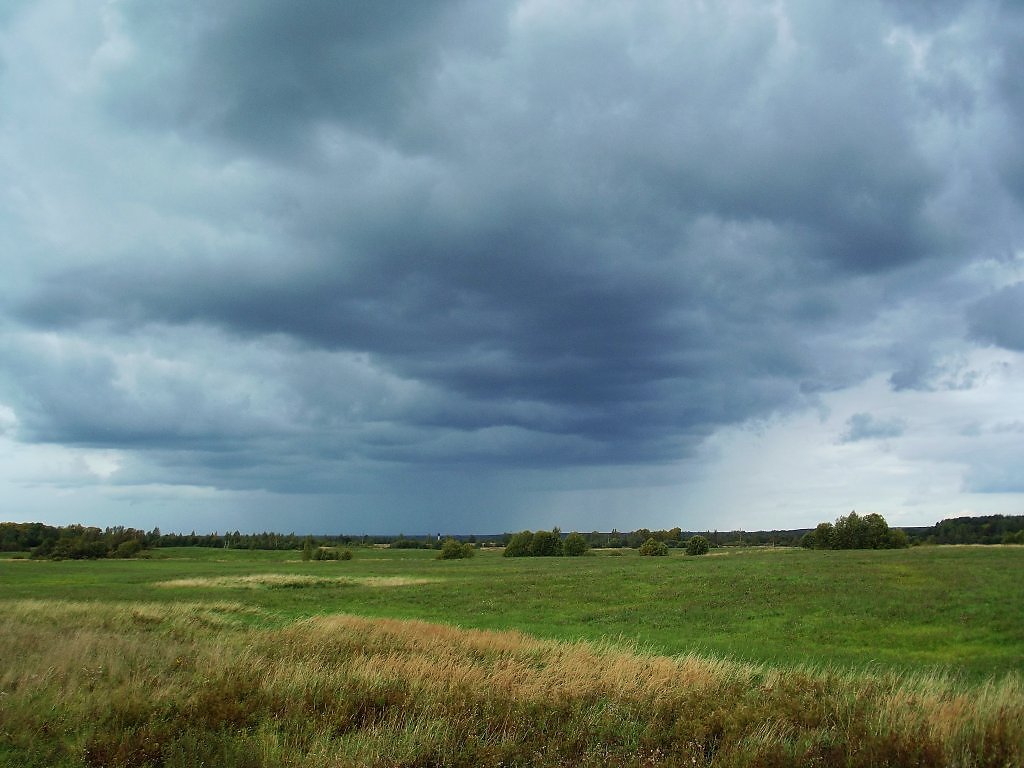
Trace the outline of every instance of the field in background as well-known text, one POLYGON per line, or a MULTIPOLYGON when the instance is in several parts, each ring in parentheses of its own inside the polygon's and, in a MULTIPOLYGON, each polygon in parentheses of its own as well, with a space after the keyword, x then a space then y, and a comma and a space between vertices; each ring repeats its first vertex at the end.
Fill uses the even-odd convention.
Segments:
POLYGON ((260 611, 258 623, 277 627, 303 617, 336 612, 418 619, 484 629, 516 629, 552 639, 628 638, 659 654, 699 651, 744 660, 783 664, 812 662, 854 667, 875 663, 914 671, 948 665, 974 678, 1024 667, 1024 546, 990 547, 924 547, 901 551, 812 551, 793 549, 718 550, 704 557, 641 558, 631 551, 622 556, 509 559, 486 549, 469 561, 438 561, 432 551, 356 549, 353 561, 301 562, 297 552, 190 549, 161 550, 159 559, 49 562, 0 561, 0 599, 138 602, 242 601, 260 611))
POLYGON ((1024 585, 1024 547, 924 547, 900 551, 729 550, 700 558, 597 554, 586 558, 507 559, 486 550, 471 560, 439 561, 429 551, 356 549, 353 561, 301 562, 298 553, 171 549, 148 561, 0 561, 0 765, 285 765, 834 765, 1010 765, 1024 762, 1024 585), (339 614, 431 621, 374 621, 339 614))

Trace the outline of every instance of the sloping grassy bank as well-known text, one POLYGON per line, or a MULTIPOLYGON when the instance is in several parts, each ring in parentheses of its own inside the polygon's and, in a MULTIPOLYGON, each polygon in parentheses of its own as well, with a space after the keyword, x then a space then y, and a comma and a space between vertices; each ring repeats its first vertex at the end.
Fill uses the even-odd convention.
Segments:
POLYGON ((693 655, 670 658, 607 645, 539 640, 514 632, 462 630, 429 623, 337 615, 312 617, 283 628, 253 628, 250 614, 260 609, 236 602, 85 603, 27 600, 7 602, 7 618, 0 630, 0 764, 24 766, 443 766, 832 765, 1007 766, 1024 764, 1024 687, 1017 673, 975 684, 942 677, 805 668, 784 670, 693 655))

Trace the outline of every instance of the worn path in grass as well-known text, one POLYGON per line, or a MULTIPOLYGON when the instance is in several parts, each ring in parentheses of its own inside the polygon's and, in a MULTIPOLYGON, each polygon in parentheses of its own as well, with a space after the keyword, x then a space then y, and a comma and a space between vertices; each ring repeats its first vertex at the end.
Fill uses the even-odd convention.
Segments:
POLYGON ((1024 668, 1024 547, 925 547, 902 551, 820 552, 788 549, 720 551, 705 557, 641 558, 631 551, 616 557, 604 551, 585 558, 508 559, 488 550, 467 561, 438 561, 430 551, 355 549, 353 561, 300 562, 298 553, 171 549, 148 561, 52 562, 0 561, 0 601, 22 599, 122 602, 230 601, 253 607, 248 622, 279 626, 309 615, 344 612, 364 615, 414 618, 478 628, 517 629, 539 636, 566 639, 625 638, 658 653, 672 654, 696 651, 779 664, 818 663, 854 667, 874 664, 914 670, 949 668, 975 678, 1024 668))

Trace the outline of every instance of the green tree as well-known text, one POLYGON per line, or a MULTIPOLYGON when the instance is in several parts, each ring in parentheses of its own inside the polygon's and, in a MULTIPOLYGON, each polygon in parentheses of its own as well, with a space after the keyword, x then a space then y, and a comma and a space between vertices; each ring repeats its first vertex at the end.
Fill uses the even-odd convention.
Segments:
POLYGON ((668 548, 666 544, 650 536, 646 541, 641 544, 639 548, 639 554, 643 556, 668 556, 668 548))
POLYGON ((580 556, 585 554, 590 548, 586 538, 576 532, 572 532, 566 538, 563 543, 563 553, 567 556, 580 556))
POLYGON ((131 558, 137 556, 142 549, 142 545, 138 540, 130 539, 119 544, 114 555, 119 558, 131 558))
POLYGON ((707 554, 710 548, 710 543, 707 538, 701 535, 694 535, 687 540, 686 547, 686 555, 702 555, 707 554))
POLYGON ((472 544, 460 542, 456 539, 450 537, 445 540, 438 556, 439 559, 460 559, 473 557, 475 554, 475 550, 472 544))
POLYGON ((868 549, 903 548, 909 545, 909 540, 905 532, 900 529, 891 529, 883 517, 875 512, 860 517, 854 510, 847 515, 838 517, 834 524, 820 522, 813 532, 805 536, 801 543, 804 546, 812 545, 815 549, 868 549))
POLYGON ((910 544, 907 533, 902 528, 892 528, 888 530, 886 542, 884 548, 894 549, 907 548, 910 544))
POLYGON ((834 548, 834 528, 832 524, 827 522, 823 522, 818 524, 812 533, 813 539, 813 548, 818 549, 830 549, 834 548))
POLYGON ((878 549, 885 548, 889 548, 890 534, 890 529, 884 518, 880 515, 876 513, 869 513, 861 518, 861 525, 863 529, 863 534, 860 538, 863 542, 865 548, 878 549))
POLYGON ((534 556, 561 556, 563 550, 560 531, 556 528, 551 531, 537 531, 533 536, 530 554, 534 556))
POLYGON ((509 557, 519 557, 528 556, 531 554, 533 538, 533 532, 526 530, 512 536, 505 548, 502 556, 509 557))

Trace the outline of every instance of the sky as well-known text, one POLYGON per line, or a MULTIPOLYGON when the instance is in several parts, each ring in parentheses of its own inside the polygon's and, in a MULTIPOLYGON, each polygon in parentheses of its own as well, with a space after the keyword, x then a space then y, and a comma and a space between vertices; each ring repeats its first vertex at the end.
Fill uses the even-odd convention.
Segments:
POLYGON ((0 519, 187 530, 359 533, 499 532, 560 526, 564 530, 800 528, 856 510, 881 513, 893 525, 928 525, 948 516, 1024 513, 1024 6, 1009 2, 507 0, 414 2, 307 0, 5 0, 0 15, 0 519))

